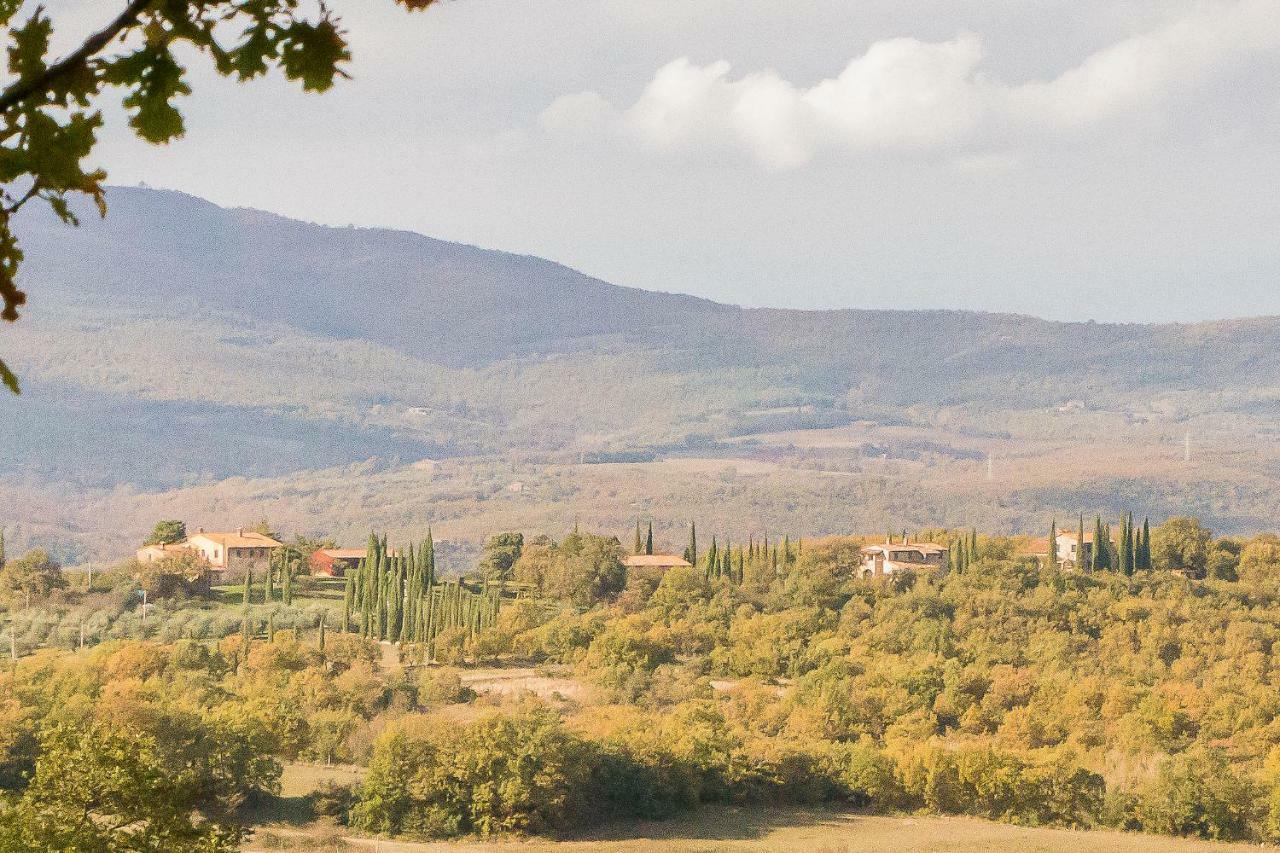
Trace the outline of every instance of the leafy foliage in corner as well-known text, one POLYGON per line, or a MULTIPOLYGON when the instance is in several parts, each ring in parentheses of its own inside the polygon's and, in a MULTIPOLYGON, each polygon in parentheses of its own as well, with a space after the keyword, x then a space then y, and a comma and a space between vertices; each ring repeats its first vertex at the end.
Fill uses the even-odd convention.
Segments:
MULTIPOLYGON (((11 228, 11 218, 32 198, 46 202, 64 223, 78 224, 67 197, 77 192, 92 196, 100 214, 105 216, 104 171, 86 164, 104 120, 91 102, 108 89, 122 90, 130 126, 144 140, 161 145, 184 134, 184 122, 176 101, 192 92, 176 54, 184 45, 210 57, 217 72, 246 82, 276 67, 307 91, 323 92, 332 86, 351 57, 341 24, 321 0, 308 13, 297 0, 130 0, 116 17, 61 60, 49 56, 54 20, 39 5, 25 20, 13 21, 22 4, 15 0, 0 0, 0 27, 5 31, 10 82, 0 95, 0 318, 13 323, 27 298, 15 279, 24 255, 11 228)), ((0 381, 13 393, 20 391, 16 375, 0 360, 0 381)), ((424 10, 434 0, 394 0, 408 10, 424 10)))

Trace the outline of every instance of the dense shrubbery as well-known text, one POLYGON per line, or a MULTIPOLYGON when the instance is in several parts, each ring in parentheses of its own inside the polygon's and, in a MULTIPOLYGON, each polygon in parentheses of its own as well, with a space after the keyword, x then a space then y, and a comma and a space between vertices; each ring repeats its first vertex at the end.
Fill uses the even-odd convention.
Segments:
MULTIPOLYGON (((1019 541, 985 539, 964 571, 875 582, 851 579, 856 540, 814 541, 767 571, 747 561, 716 577, 698 567, 616 586, 617 542, 583 535, 568 543, 526 543, 510 571, 533 589, 561 596, 507 600, 491 626, 437 637, 437 659, 462 663, 512 658, 575 678, 579 689, 542 700, 477 692, 455 669, 421 665, 385 672, 377 644, 334 631, 321 651, 316 634, 284 630, 292 611, 278 607, 274 643, 239 636, 240 611, 164 604, 147 615, 160 639, 190 633, 202 614, 229 619, 227 632, 195 630, 209 640, 109 641, 78 654, 49 648, 22 658, 0 678, 0 788, 12 793, 0 831, 37 806, 25 780, 57 742, 65 754, 85 746, 55 740, 67 726, 137 741, 137 755, 167 767, 178 754, 199 780, 200 819, 181 832, 230 832, 227 816, 239 801, 272 791, 278 761, 369 762, 369 775, 356 789, 318 791, 315 806, 366 831, 420 837, 566 832, 603 819, 665 816, 706 802, 837 803, 870 809, 966 814, 1026 824, 1105 826, 1224 839, 1280 840, 1280 548, 1272 538, 1209 541, 1190 530, 1182 543, 1158 537, 1160 559, 1204 560, 1210 580, 1199 582, 1162 571, 1066 573, 1017 556, 1019 541)), ((40 618, 35 608, 15 613, 23 639, 40 618)), ((113 627, 135 611, 127 601, 102 601, 119 609, 113 627)), ((422 654, 409 646, 403 659, 421 664, 422 654)), ((159 790, 172 782, 147 770, 159 790)))

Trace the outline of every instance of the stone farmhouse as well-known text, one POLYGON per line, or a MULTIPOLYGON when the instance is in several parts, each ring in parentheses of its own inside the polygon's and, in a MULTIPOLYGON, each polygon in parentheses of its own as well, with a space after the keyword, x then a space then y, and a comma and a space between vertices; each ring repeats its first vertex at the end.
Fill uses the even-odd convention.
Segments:
POLYGON ((137 560, 145 563, 185 554, 195 554, 208 564, 211 583, 215 584, 231 582, 243 578, 246 572, 252 570, 256 575, 265 572, 272 556, 283 544, 265 535, 240 528, 233 532, 207 532, 201 527, 181 543, 145 546, 136 552, 137 560))
POLYGON ((904 538, 903 543, 894 543, 889 539, 883 544, 864 546, 861 550, 861 564, 856 572, 860 578, 876 578, 887 577, 901 571, 935 571, 945 567, 949 548, 932 543, 911 543, 904 538))

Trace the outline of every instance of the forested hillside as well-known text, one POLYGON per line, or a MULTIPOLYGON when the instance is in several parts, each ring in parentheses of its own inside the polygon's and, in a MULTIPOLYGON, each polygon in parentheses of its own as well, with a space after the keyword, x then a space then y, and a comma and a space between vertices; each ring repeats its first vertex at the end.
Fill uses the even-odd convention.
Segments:
POLYGON ((14 662, 0 670, 0 717, 9 736, 0 741, 0 847, 47 850, 59 830, 88 848, 118 823, 159 838, 153 849, 229 850, 280 792, 281 766, 345 764, 347 784, 321 784, 289 816, 293 826, 324 815, 355 834, 417 839, 568 834, 609 821, 662 820, 711 804, 805 804, 883 813, 962 814, 1015 823, 1273 843, 1280 838, 1280 732, 1276 729, 1280 586, 1280 538, 1213 538, 1192 519, 1175 519, 1152 530, 1151 568, 1066 572, 1024 555, 1028 540, 952 529, 917 532, 951 547, 951 566, 859 579, 860 537, 761 540, 686 539, 695 563, 657 572, 628 566, 617 538, 576 530, 556 538, 497 535, 463 579, 437 579, 434 546, 370 540, 364 561, 345 579, 293 577, 290 559, 275 560, 274 574, 204 594, 184 588, 181 557, 86 578, 66 575, 40 551, 10 558, 0 571, 0 601, 12 626, 14 662), (60 777, 94 772, 96 798, 60 777), (1208 569, 1205 581, 1176 574, 1194 564, 1208 569))
POLYGON ((1220 530, 1256 531, 1279 511, 1273 421, 1280 404, 1280 321, 1263 319, 1176 326, 1050 323, 1023 316, 945 312, 751 310, 610 285, 544 260, 474 248, 401 232, 316 226, 254 211, 228 210, 176 192, 117 188, 106 221, 88 212, 74 231, 38 215, 22 219, 30 308, 0 342, 27 385, 25 397, 0 401, 0 497, 15 508, 1 522, 24 544, 48 544, 69 559, 118 556, 158 517, 178 515, 233 525, 269 515, 296 527, 299 516, 341 518, 340 536, 359 537, 373 524, 394 530, 412 515, 381 501, 354 508, 343 496, 393 479, 413 501, 448 505, 446 535, 473 538, 498 527, 564 523, 590 512, 599 526, 625 526, 637 513, 680 518, 702 503, 713 482, 727 504, 746 504, 753 527, 787 526, 810 533, 953 522, 1015 530, 1043 515, 1122 503, 1155 517, 1193 510, 1220 530), (618 489, 619 464, 645 485, 644 495, 618 489), (100 528, 105 517, 128 519, 123 530, 100 528), (310 495, 305 514, 285 493, 310 495), (792 498, 798 489, 812 494, 804 507, 792 498))

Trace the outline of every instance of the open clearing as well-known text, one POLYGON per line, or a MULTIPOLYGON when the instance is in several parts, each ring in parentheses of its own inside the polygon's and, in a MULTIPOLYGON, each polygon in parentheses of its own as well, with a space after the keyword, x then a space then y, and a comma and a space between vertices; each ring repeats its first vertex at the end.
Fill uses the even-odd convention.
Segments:
POLYGON ((245 817, 257 830, 242 849, 248 853, 285 850, 340 851, 347 853, 537 853, 562 849, 579 853, 658 853, 664 851, 711 853, 718 851, 780 851, 788 853, 902 853, 933 850, 942 853, 1015 853, 1233 853, 1274 849, 1249 844, 1229 844, 1106 831, 1091 832, 1020 827, 961 817, 866 815, 819 809, 709 806, 670 821, 645 821, 607 827, 567 841, 436 842, 420 843, 358 837, 328 821, 313 821, 305 795, 326 779, 346 784, 358 783, 364 773, 362 768, 289 764, 282 778, 282 796, 273 804, 245 817))
POLYGON ((688 817, 662 822, 642 822, 599 832, 568 842, 536 841, 420 843, 354 838, 332 827, 264 829, 242 849, 247 851, 314 850, 377 851, 381 853, 537 853, 548 851, 655 853, 662 851, 709 853, 716 851, 776 851, 800 853, 907 853, 911 851, 945 851, 949 853, 1003 852, 1066 853, 1191 853, 1198 851, 1262 851, 1263 846, 1227 844, 1115 832, 1089 832, 1008 826, 969 818, 868 816, 824 811, 707 807, 688 817))

